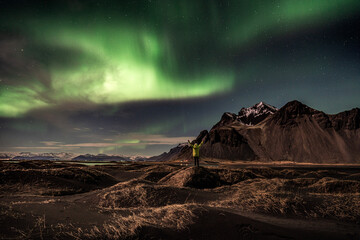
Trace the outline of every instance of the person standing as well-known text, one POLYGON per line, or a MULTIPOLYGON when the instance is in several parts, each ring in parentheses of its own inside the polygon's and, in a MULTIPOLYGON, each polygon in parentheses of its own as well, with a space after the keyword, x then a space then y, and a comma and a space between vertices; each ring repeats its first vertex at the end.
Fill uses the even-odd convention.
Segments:
POLYGON ((190 143, 189 139, 188 142, 192 148, 193 150, 194 165, 198 167, 199 167, 199 150, 202 144, 203 144, 203 140, 200 144, 195 143, 194 145, 190 143))

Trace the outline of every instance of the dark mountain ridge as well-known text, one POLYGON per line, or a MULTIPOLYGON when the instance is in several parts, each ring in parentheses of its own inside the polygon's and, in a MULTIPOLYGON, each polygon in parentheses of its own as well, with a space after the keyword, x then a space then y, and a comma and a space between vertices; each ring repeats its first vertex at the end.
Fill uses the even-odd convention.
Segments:
MULTIPOLYGON (((200 151, 201 157, 209 159, 255 161, 286 161, 320 163, 360 163, 360 109, 356 108, 336 114, 327 114, 312 108, 296 100, 288 103, 279 109, 261 102, 249 108, 242 108, 238 115, 233 113, 224 113, 220 121, 213 126, 210 131, 205 130, 200 133, 195 141, 204 143, 200 151)), ((171 160, 191 159, 191 148, 185 145, 181 149, 177 148, 176 153, 171 155, 171 160)), ((160 159, 164 160, 170 160, 165 152, 160 159)))

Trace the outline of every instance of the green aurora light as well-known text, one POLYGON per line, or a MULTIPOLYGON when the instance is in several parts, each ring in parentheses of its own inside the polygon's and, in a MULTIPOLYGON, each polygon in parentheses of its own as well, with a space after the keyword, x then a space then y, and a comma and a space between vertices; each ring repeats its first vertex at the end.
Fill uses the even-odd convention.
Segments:
MULTIPOLYGON (((356 0, 338 0, 296 1, 278 0, 275 4, 268 1, 250 1, 246 4, 238 1, 229 1, 227 5, 216 1, 177 1, 171 4, 166 4, 162 1, 155 1, 139 16, 136 10, 129 11, 129 15, 108 8, 77 16, 60 12, 55 16, 43 13, 33 18, 28 14, 15 15, 6 21, 2 21, 1 25, 17 29, 25 35, 28 41, 23 50, 24 58, 39 58, 33 55, 39 48, 72 50, 76 54, 66 56, 62 62, 57 61, 51 50, 47 51, 48 57, 38 59, 49 74, 50 85, 46 86, 37 79, 30 79, 26 85, 2 85, 0 91, 0 117, 19 117, 34 109, 55 107, 65 102, 84 102, 96 104, 114 104, 135 101, 157 100, 202 97, 231 91, 235 84, 245 80, 241 78, 241 70, 222 66, 218 68, 208 63, 206 59, 199 65, 199 68, 188 72, 186 68, 193 69, 194 58, 182 60, 182 48, 190 49, 209 39, 218 44, 217 48, 222 48, 225 53, 235 48, 242 47, 255 41, 261 41, 268 30, 275 34, 294 31, 298 28, 311 24, 316 24, 353 13, 359 4, 356 0), (219 7, 226 9, 219 12, 219 7), (23 21, 16 21, 19 17, 23 21)), ((213 55, 211 59, 218 57, 213 55)))

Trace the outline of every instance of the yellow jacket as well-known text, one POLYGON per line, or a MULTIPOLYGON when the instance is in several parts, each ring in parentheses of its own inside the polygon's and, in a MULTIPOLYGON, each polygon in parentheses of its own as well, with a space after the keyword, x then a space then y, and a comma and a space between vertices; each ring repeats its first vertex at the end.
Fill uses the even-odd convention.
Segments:
POLYGON ((199 145, 196 143, 193 145, 189 142, 189 143, 193 150, 193 157, 199 157, 199 149, 203 143, 202 141, 199 145))

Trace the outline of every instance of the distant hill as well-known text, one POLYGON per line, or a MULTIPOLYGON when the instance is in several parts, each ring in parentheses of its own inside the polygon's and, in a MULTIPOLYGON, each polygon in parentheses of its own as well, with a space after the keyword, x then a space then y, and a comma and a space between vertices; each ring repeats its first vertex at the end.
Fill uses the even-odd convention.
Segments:
POLYGON ((180 143, 182 144, 177 144, 179 145, 173 148, 168 152, 165 152, 157 156, 150 157, 145 160, 147 161, 165 161, 174 160, 178 157, 180 153, 183 149, 183 148, 187 146, 187 143, 180 143))
POLYGON ((128 157, 116 155, 96 154, 98 155, 87 154, 83 154, 85 155, 80 155, 73 158, 72 160, 75 161, 130 161, 130 158, 128 157))
POLYGON ((39 160, 62 161, 66 160, 79 161, 143 161, 148 159, 144 157, 131 157, 120 155, 116 155, 96 154, 98 155, 88 154, 76 155, 72 153, 63 153, 65 152, 57 153, 41 153, 23 152, 18 153, 0 153, 0 159, 9 160, 39 160))
MULTIPOLYGON (((209 132, 205 130, 200 133, 195 141, 198 142, 205 141, 200 150, 201 157, 229 160, 262 161, 286 161, 320 163, 360 163, 360 109, 358 108, 332 115, 313 109, 298 101, 291 101, 279 109, 262 102, 251 107, 241 109, 239 114, 229 113, 224 113, 219 122, 215 124, 209 132)), ((160 156, 162 160, 191 159, 191 148, 186 145, 179 148, 179 146, 160 156)))

